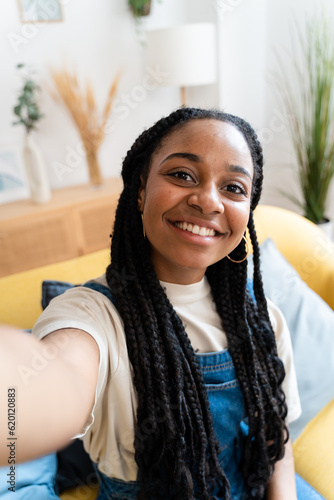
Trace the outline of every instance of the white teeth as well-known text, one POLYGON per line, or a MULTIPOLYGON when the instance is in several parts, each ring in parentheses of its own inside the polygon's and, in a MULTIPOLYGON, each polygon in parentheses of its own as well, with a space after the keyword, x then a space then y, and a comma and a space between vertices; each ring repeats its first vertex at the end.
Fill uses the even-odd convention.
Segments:
POLYGON ((215 230, 209 228, 201 227, 197 225, 193 225, 189 223, 185 222, 174 222, 175 226, 179 228, 200 236, 215 236, 216 233, 215 230))

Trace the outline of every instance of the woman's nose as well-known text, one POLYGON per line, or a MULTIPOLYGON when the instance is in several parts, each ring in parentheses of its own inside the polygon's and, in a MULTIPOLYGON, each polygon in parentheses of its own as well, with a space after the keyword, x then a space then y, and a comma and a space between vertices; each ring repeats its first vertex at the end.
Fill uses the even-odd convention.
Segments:
POLYGON ((211 185, 207 186, 202 186, 204 187, 197 186, 194 191, 188 198, 188 203, 189 205, 199 209, 203 214, 216 213, 220 213, 224 211, 224 206, 222 201, 222 197, 219 191, 215 185, 211 185))

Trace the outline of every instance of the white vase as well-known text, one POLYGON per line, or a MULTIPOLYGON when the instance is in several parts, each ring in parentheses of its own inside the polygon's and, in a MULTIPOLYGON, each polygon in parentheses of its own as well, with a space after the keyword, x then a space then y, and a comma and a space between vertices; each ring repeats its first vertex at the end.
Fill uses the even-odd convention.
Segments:
POLYGON ((51 191, 42 155, 33 138, 32 133, 27 133, 25 139, 24 151, 23 152, 26 169, 32 200, 37 203, 45 203, 51 199, 51 191))
POLYGON ((317 224, 317 225, 329 238, 331 241, 333 238, 333 222, 330 220, 326 219, 324 222, 320 223, 317 224))

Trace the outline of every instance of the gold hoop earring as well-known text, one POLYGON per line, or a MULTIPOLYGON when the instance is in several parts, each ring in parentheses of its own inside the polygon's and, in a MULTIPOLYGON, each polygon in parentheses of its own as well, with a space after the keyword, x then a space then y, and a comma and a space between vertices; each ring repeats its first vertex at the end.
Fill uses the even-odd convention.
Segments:
POLYGON ((146 232, 144 226, 143 217, 143 213, 141 213, 142 222, 142 226, 144 239, 146 239, 146 232))
POLYGON ((238 264, 243 262, 247 259, 249 250, 248 243, 248 242, 244 234, 242 238, 244 239, 246 248, 246 253, 245 257, 241 260, 237 261, 233 259, 227 255, 227 257, 231 262, 236 263, 238 264))

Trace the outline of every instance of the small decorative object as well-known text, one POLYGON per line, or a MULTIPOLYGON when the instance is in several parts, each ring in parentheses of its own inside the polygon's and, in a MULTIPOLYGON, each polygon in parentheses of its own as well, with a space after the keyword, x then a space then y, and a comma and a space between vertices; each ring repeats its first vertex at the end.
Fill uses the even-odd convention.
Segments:
MULTIPOLYGON (((83 91, 79 84, 78 79, 74 72, 63 70, 52 70, 52 76, 61 99, 72 118, 77 128, 83 143, 85 149, 91 185, 97 186, 102 184, 102 179, 98 159, 98 150, 104 138, 106 129, 107 122, 117 90, 120 74, 116 76, 111 85, 108 94, 106 103, 101 116, 99 114, 96 102, 91 84, 87 81, 83 91)), ((56 99, 58 97, 52 96, 56 99)))
MULTIPOLYGON (((43 116, 40 112, 36 99, 36 95, 40 88, 32 78, 31 73, 27 72, 23 80, 23 87, 18 98, 18 102, 13 110, 18 120, 12 124, 23 124, 26 130, 25 143, 23 153, 32 200, 38 203, 46 203, 51 197, 51 192, 45 167, 42 156, 40 151, 35 143, 32 135, 37 123, 43 116)), ((19 70, 24 68, 24 64, 18 64, 17 67, 19 70)))
POLYGON ((25 23, 44 22, 58 22, 63 20, 62 13, 61 5, 59 0, 18 0, 21 19, 21 22, 25 23))
POLYGON ((287 195, 297 206, 301 207, 306 218, 318 224, 327 221, 326 210, 330 186, 334 175, 334 42, 333 31, 327 24, 326 15, 316 20, 306 21, 305 37, 299 33, 300 51, 298 46, 293 51, 299 54, 298 58, 292 58, 293 68, 288 70, 281 62, 281 72, 278 76, 278 89, 286 108, 289 119, 289 130, 297 161, 299 181, 303 196, 302 202, 292 195, 287 195))
POLYGON ((151 0, 128 0, 128 4, 130 7, 135 18, 139 18, 150 14, 151 6, 151 0))

